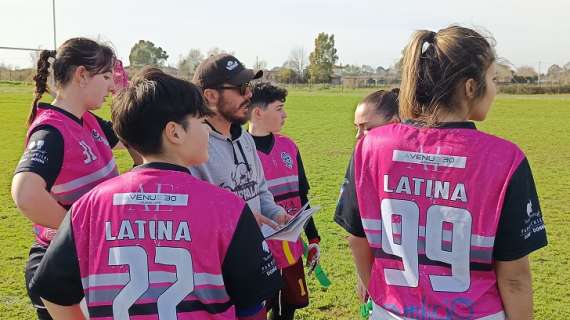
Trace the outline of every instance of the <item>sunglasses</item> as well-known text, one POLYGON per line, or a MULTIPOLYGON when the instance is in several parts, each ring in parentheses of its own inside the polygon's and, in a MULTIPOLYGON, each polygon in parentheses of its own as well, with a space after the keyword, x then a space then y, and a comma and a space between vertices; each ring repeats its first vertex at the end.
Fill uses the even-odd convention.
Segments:
POLYGON ((215 88, 218 89, 223 89, 232 90, 236 90, 243 96, 246 94, 248 89, 251 89, 251 86, 249 82, 246 82, 238 86, 219 86, 215 88))

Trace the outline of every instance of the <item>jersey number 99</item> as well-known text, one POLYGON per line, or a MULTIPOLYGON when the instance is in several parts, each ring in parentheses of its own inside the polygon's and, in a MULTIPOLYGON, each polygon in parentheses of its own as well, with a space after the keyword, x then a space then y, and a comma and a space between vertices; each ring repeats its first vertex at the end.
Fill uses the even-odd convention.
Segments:
MULTIPOLYGON (((451 276, 429 275, 430 282, 433 290, 440 292, 465 292, 470 286, 470 255, 472 215, 465 209, 446 206, 432 205, 427 210, 425 233, 425 253, 427 258, 434 261, 439 261, 451 265, 451 276), (444 223, 452 224, 451 237, 451 251, 442 249, 444 229, 444 223)), ((419 277, 419 259, 418 244, 420 229, 419 222, 420 210, 415 202, 406 200, 388 199, 383 199, 381 203, 382 233, 382 250, 386 253, 402 258, 404 270, 385 268, 384 271, 386 283, 390 285, 413 287, 418 287, 419 277), (401 241, 396 241, 394 237, 393 218, 394 214, 401 217, 401 241)))

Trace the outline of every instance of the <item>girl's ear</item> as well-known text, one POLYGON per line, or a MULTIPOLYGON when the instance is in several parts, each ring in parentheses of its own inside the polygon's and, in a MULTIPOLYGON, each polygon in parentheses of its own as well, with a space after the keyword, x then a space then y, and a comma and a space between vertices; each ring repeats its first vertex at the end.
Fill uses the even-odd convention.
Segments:
POLYGON ((465 94, 467 99, 471 100, 475 98, 476 96, 477 86, 477 82, 473 79, 471 78, 465 81, 465 94))

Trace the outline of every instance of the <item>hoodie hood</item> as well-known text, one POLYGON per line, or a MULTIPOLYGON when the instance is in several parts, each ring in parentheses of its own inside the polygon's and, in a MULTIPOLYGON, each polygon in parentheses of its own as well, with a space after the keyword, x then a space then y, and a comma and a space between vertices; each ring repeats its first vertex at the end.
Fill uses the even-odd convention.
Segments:
POLYGON ((230 144, 231 143, 234 162, 236 166, 240 163, 239 159, 241 158, 246 166, 247 170, 251 172, 251 166, 248 161, 247 157, 244 152, 242 144, 240 141, 242 139, 244 131, 241 125, 235 124, 231 124, 230 128, 230 132, 231 138, 226 137, 217 131, 210 123, 206 121, 212 130, 210 132, 210 136, 211 138, 225 141, 230 144), (240 156, 238 159, 238 153, 239 152, 240 156))
POLYGON ((284 210, 275 204, 273 197, 267 188, 263 170, 252 136, 248 133, 238 124, 233 124, 230 128, 231 138, 223 135, 216 130, 212 125, 208 123, 212 129, 208 145, 209 158, 206 163, 196 166, 190 167, 191 174, 196 177, 228 190, 237 195, 247 202, 253 212, 258 212, 270 218, 284 210))

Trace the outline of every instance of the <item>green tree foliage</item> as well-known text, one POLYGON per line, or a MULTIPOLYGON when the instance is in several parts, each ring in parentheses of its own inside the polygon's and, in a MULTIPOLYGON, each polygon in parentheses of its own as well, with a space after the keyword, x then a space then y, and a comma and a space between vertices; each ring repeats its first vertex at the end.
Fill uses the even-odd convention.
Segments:
POLYGON ((189 53, 185 56, 181 57, 177 65, 178 70, 183 77, 190 78, 192 77, 198 65, 204 60, 204 56, 199 49, 190 49, 189 53))
POLYGON ((299 82, 298 81, 299 75, 297 74, 295 70, 294 70, 290 68, 284 67, 279 69, 279 73, 277 75, 277 81, 280 83, 286 83, 286 84, 299 82))
POLYGON ((154 43, 150 41, 143 40, 139 40, 131 49, 129 56, 129 61, 131 66, 142 66, 146 65, 159 66, 163 66, 169 56, 161 47, 156 47, 154 43))
POLYGON ((325 33, 319 33, 315 40, 315 46, 314 50, 309 57, 309 78, 312 83, 326 83, 330 82, 333 71, 333 67, 338 60, 337 51, 335 44, 334 35, 329 35, 325 33))

